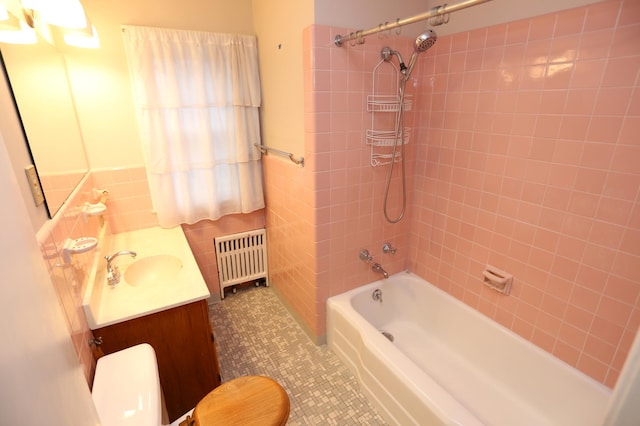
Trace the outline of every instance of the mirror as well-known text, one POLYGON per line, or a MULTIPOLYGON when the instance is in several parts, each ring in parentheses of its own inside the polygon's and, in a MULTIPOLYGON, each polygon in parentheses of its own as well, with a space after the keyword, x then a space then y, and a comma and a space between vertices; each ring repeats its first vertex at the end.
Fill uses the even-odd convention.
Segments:
POLYGON ((63 56, 55 47, 42 39, 38 43, 29 45, 7 44, 0 44, 0 54, 6 70, 29 146, 43 188, 50 218, 54 215, 88 171, 88 164, 63 56))

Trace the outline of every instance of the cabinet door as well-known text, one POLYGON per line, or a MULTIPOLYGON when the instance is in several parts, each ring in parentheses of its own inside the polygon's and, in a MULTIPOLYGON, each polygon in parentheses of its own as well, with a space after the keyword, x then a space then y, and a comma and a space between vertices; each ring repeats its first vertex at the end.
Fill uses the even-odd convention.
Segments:
POLYGON ((191 409, 209 392, 220 384, 219 368, 209 320, 207 304, 204 300, 95 330, 94 335, 103 339, 102 349, 106 355, 141 343, 149 343, 155 350, 158 362, 160 380, 170 421, 173 421, 191 409))

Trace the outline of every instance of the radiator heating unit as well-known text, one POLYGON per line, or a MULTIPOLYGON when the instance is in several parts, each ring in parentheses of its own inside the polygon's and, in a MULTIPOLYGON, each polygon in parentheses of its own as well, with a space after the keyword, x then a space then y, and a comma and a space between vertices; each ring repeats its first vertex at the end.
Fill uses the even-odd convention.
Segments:
MULTIPOLYGON (((266 285, 268 285, 267 277, 268 275, 266 229, 260 229, 214 238, 217 261, 221 299, 225 298, 225 288, 252 281, 256 281, 257 287, 260 279, 264 279, 266 285)), ((232 291, 235 293, 235 286, 232 291)))

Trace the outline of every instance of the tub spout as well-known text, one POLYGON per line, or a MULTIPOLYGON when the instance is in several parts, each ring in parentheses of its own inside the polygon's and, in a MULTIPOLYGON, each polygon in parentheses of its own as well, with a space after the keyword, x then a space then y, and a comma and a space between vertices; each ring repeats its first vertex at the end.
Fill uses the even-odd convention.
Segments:
POLYGON ((372 267, 372 271, 379 273, 381 273, 385 279, 389 277, 388 273, 385 271, 379 263, 375 263, 372 267))

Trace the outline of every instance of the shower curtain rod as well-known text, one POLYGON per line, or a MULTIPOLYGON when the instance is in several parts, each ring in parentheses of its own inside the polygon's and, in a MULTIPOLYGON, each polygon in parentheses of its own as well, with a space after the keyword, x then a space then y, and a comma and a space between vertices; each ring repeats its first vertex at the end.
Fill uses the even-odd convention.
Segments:
MULTIPOLYGON (((356 40, 358 44, 364 43, 364 37, 377 33, 389 30, 436 17, 443 17, 450 13, 487 2, 492 0, 467 0, 461 2, 449 5, 437 6, 427 12, 404 19, 399 19, 391 23, 387 22, 366 30, 359 30, 344 36, 336 35, 334 39, 335 44, 340 47, 345 41, 356 40)), ((438 20, 437 23, 431 25, 439 25, 448 22, 448 17, 446 20, 442 19, 438 20)))

